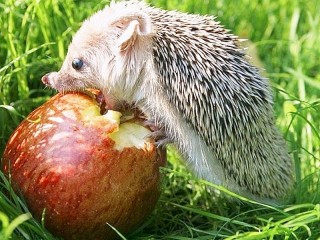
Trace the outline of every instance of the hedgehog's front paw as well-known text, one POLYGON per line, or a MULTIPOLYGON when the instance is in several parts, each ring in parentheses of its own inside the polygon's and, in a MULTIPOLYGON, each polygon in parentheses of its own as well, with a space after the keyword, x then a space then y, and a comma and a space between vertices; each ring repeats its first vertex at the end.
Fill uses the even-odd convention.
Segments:
POLYGON ((166 145, 167 144, 171 143, 171 141, 167 136, 163 127, 158 127, 155 123, 154 121, 150 120, 146 120, 144 123, 144 125, 148 127, 152 132, 149 134, 148 135, 149 138, 153 138, 155 140, 157 147, 161 147, 166 145))
POLYGON ((152 138, 155 139, 155 143, 157 146, 159 148, 171 143, 172 142, 171 139, 170 139, 166 136, 165 132, 160 130, 161 131, 156 131, 149 134, 150 135, 148 136, 152 138))

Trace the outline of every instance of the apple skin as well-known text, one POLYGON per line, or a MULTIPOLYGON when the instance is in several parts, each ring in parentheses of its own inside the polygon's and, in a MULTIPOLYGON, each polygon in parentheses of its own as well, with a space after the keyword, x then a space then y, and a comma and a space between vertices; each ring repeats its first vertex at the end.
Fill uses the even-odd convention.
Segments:
POLYGON ((63 95, 59 93, 34 111, 19 125, 10 138, 5 149, 2 160, 2 171, 11 177, 13 188, 22 194, 31 212, 36 219, 40 220, 43 214, 45 227, 55 235, 67 239, 114 239, 118 236, 107 224, 111 225, 124 234, 128 233, 138 227, 153 210, 159 197, 161 177, 158 168, 165 165, 165 157, 156 149, 153 139, 148 143, 145 148, 141 149, 133 147, 124 148, 120 151, 115 149, 115 142, 107 135, 117 129, 118 124, 101 116, 97 102, 90 96, 80 93, 68 93, 63 95))

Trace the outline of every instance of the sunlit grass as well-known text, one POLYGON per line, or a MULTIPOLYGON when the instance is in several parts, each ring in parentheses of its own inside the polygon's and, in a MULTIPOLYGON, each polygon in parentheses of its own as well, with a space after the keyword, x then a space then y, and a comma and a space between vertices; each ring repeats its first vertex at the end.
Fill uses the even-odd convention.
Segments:
MULTIPOLYGON (((320 170, 320 1, 263 0, 259 1, 245 0, 235 2, 231 0, 186 0, 180 1, 150 0, 155 6, 203 14, 215 15, 224 26, 241 37, 250 39, 253 44, 249 45, 249 50, 256 49, 264 69, 263 74, 269 78, 274 91, 274 106, 277 123, 288 143, 296 168, 297 184, 291 197, 292 201, 291 205, 277 206, 262 205, 235 195, 222 188, 197 179, 187 170, 174 151, 169 151, 169 167, 163 171, 165 177, 162 196, 157 207, 152 215, 143 225, 128 237, 128 239, 264 239, 317 239, 320 235, 320 170)), ((2 154, 5 144, 13 130, 28 113, 49 98, 55 92, 44 88, 40 80, 41 76, 47 72, 57 70, 61 65, 71 38, 83 19, 104 6, 109 1, 37 0, 0 0, 0 156, 2 154)), ((40 239, 55 239, 45 229, 28 214, 27 207, 21 198, 12 192, 9 183, 0 172, 1 179, 0 192, 0 239, 40 239)))
POLYGON ((0 240, 19 239, 26 239, 31 240, 42 239, 51 240, 55 239, 42 225, 32 218, 32 215, 28 211, 27 207, 25 203, 19 196, 14 193, 8 180, 0 170, 0 236, 0 240))

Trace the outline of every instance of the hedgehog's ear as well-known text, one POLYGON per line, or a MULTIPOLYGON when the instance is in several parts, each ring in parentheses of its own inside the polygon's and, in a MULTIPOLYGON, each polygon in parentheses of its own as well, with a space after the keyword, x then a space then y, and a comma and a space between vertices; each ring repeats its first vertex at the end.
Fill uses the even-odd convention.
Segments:
POLYGON ((139 14, 126 15, 116 20, 112 25, 115 27, 119 28, 123 31, 117 40, 117 46, 120 52, 125 52, 129 51, 134 47, 138 40, 143 38, 151 34, 152 34, 152 28, 151 19, 146 15, 141 13, 137 13, 139 14))

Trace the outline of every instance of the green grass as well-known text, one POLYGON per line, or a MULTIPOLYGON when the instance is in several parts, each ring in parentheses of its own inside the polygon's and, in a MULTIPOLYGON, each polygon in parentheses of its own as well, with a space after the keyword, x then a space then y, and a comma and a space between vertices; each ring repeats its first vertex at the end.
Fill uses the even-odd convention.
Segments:
MULTIPOLYGON (((203 14, 215 15, 222 24, 238 35, 250 39, 253 43, 248 49, 256 48, 265 70, 263 74, 269 77, 274 90, 275 111, 278 125, 287 141, 295 163, 297 182, 292 198, 292 204, 275 208, 270 206, 259 204, 232 194, 224 189, 194 178, 185 168, 182 162, 174 151, 170 151, 168 168, 163 170, 165 178, 162 196, 157 207, 152 215, 143 225, 128 237, 128 239, 253 239, 320 239, 320 233, 320 91, 320 2, 316 0, 305 1, 277 0, 243 0, 239 1, 225 0, 152 0, 155 6, 203 14), (217 196, 216 191, 220 191, 239 200, 217 196)), ((48 99, 54 92, 44 88, 40 80, 41 76, 47 72, 57 70, 63 61, 69 41, 83 19, 104 6, 108 1, 36 0, 0 0, 0 157, 10 135, 22 119, 32 110, 48 99)), ((0 239, 56 239, 31 217, 23 200, 13 193, 9 183, 0 171, 0 239)))

